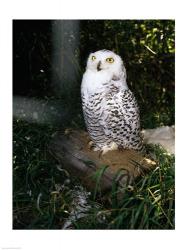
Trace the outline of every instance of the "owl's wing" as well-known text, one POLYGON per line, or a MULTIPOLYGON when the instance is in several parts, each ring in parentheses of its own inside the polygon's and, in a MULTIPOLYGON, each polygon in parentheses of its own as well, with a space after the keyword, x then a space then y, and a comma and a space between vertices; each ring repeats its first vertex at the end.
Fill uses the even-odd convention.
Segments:
POLYGON ((134 137, 138 135, 140 127, 139 118, 139 111, 137 103, 133 94, 130 90, 127 90, 123 91, 118 91, 120 92, 113 94, 111 91, 111 93, 107 95, 105 102, 105 106, 101 119, 101 125, 104 132, 106 136, 115 142, 119 145, 125 144, 124 143, 124 141, 128 141, 129 139, 134 137))

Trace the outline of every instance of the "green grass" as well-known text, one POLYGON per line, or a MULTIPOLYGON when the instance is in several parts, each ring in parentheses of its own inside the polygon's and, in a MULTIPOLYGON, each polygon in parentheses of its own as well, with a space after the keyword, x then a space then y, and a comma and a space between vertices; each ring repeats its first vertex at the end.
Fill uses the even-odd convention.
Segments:
MULTIPOLYGON (((20 120, 14 120, 14 130, 13 147, 14 151, 13 162, 13 229, 61 229, 64 223, 68 217, 72 208, 72 191, 75 185, 80 185, 79 181, 69 175, 67 171, 63 170, 56 160, 52 158, 47 149, 48 144, 56 131, 55 127, 27 123, 20 120)), ((148 150, 157 163, 156 169, 135 182, 130 189, 127 186, 124 191, 124 195, 120 201, 117 199, 115 185, 113 187, 113 192, 109 199, 103 200, 101 196, 95 194, 99 188, 99 179, 104 170, 98 174, 98 180, 95 192, 89 197, 87 202, 91 207, 84 217, 78 220, 73 223, 73 228, 78 229, 175 229, 174 214, 174 202, 175 198, 174 193, 174 184, 175 180, 174 175, 174 156, 170 156, 161 148, 157 146, 150 146, 148 150)))
POLYGON ((111 200, 102 204, 100 208, 94 210, 86 217, 75 223, 75 227, 79 229, 129 229, 175 229, 175 224, 174 220, 175 212, 174 176, 174 156, 167 155, 165 151, 158 146, 150 146, 149 150, 154 157, 157 163, 157 167, 151 172, 138 180, 132 186, 124 188, 124 194, 122 199, 117 199, 115 189, 112 191, 111 200), (101 218, 98 223, 98 216, 103 218, 101 223, 101 218))
POLYGON ((60 228, 62 218, 66 216, 64 212, 68 203, 68 189, 65 184, 69 178, 68 174, 64 171, 59 171, 58 163, 52 158, 50 156, 47 150, 47 146, 53 134, 53 129, 48 126, 40 126, 17 120, 18 121, 14 121, 14 130, 13 147, 14 151, 13 162, 13 184, 14 224, 14 228, 23 228, 27 229, 38 228, 42 229, 53 228, 60 228), (59 195, 64 189, 63 196, 59 195))

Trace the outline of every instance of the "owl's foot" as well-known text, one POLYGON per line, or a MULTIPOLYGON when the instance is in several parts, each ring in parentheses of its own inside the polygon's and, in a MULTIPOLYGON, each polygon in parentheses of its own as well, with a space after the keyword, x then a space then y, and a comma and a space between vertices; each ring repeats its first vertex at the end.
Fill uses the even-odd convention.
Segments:
POLYGON ((99 151, 100 150, 95 144, 93 141, 90 141, 88 144, 88 148, 91 150, 95 151, 99 151))
POLYGON ((114 142, 110 143, 110 144, 103 147, 102 148, 100 153, 99 156, 106 154, 108 151, 113 151, 118 149, 118 145, 114 142))
POLYGON ((91 149, 94 147, 94 142, 93 141, 89 141, 88 144, 88 148, 91 149))

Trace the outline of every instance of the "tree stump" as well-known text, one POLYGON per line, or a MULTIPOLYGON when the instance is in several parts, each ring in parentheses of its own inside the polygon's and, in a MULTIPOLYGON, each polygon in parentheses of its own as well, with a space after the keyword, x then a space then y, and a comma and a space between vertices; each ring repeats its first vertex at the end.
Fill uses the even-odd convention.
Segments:
POLYGON ((154 168, 156 164, 155 162, 142 156, 143 155, 132 150, 127 150, 119 151, 119 150, 107 152, 105 155, 100 155, 99 152, 95 152, 89 149, 88 144, 90 140, 87 132, 80 130, 73 130, 67 131, 67 130, 63 133, 57 133, 53 138, 49 146, 50 152, 69 173, 81 179, 83 185, 87 187, 91 191, 95 190, 96 186, 100 189, 101 193, 104 193, 112 189, 115 182, 120 190, 121 190, 132 184, 137 177, 144 176, 146 172, 154 168))

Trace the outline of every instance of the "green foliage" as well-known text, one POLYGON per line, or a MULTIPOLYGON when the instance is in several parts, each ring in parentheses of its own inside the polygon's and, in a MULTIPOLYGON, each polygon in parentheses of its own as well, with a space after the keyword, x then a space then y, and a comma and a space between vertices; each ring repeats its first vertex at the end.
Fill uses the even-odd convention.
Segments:
POLYGON ((93 195, 93 199, 95 200, 96 196, 97 195, 101 193, 100 188, 100 184, 102 180, 103 179, 101 179, 104 173, 108 167, 109 166, 102 166, 90 177, 92 178, 96 181, 95 188, 93 195))
MULTIPOLYGON (((14 218, 13 227, 19 229, 60 229, 65 221, 68 217, 72 208, 71 205, 72 198, 70 194, 72 189, 77 181, 72 179, 66 171, 62 169, 54 159, 50 155, 47 149, 47 146, 54 133, 55 128, 33 124, 17 120, 14 123, 14 137, 13 144, 14 148, 13 167, 13 192, 14 218)), ((149 147, 149 152, 153 155, 157 163, 157 168, 137 181, 133 186, 124 188, 124 195, 120 201, 117 196, 116 187, 114 182, 111 196, 111 200, 104 201, 99 192, 99 185, 101 177, 107 166, 102 166, 95 176, 97 183, 93 198, 88 199, 89 210, 85 217, 74 222, 74 229, 174 229, 174 156, 167 155, 164 150, 157 146, 149 147)))
POLYGON ((14 218, 13 227, 19 229, 19 228, 26 229, 41 228, 39 229, 54 228, 60 228, 62 219, 67 216, 65 212, 69 200, 68 193, 69 189, 65 182, 69 177, 65 171, 58 169, 58 164, 50 155, 47 149, 48 144, 53 135, 54 129, 48 126, 40 126, 35 124, 31 124, 19 120, 15 120, 14 123, 13 148, 14 152, 13 159, 13 196, 14 218))

